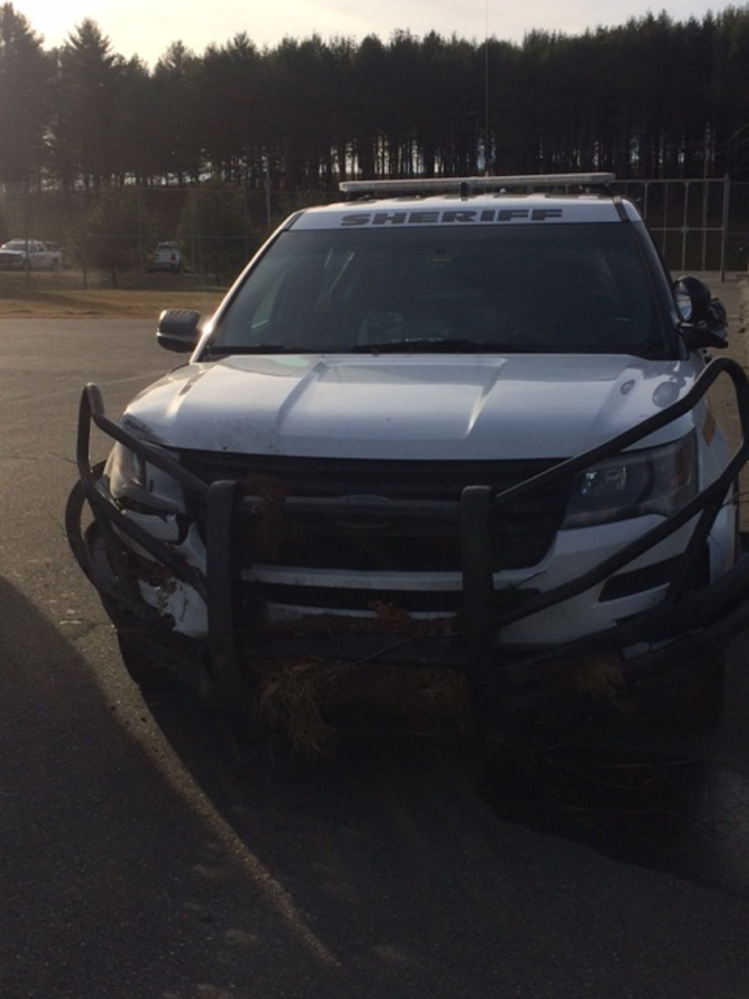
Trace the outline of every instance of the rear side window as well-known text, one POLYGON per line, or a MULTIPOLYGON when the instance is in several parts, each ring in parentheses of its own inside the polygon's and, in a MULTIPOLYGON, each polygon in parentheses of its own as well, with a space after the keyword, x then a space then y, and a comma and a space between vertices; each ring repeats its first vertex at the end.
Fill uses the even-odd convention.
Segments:
POLYGON ((477 349, 520 352, 595 352, 651 355, 664 352, 664 335, 654 291, 634 227, 620 222, 545 226, 437 227, 377 231, 284 231, 246 278, 217 329, 212 345, 228 350, 274 349, 342 352, 402 344, 433 344, 436 350, 475 344, 477 349))

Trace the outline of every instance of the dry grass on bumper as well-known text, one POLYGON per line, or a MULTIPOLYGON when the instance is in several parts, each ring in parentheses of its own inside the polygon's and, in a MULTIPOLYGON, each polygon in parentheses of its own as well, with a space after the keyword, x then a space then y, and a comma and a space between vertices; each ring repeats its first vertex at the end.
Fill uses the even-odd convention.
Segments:
POLYGON ((470 702, 466 678, 457 672, 419 667, 406 668, 354 663, 332 663, 311 658, 288 663, 267 663, 259 673, 257 681, 257 713, 263 727, 289 740, 294 751, 311 754, 326 752, 333 747, 337 732, 375 729, 405 729, 412 732, 430 732, 454 729, 464 730, 469 726, 470 702))

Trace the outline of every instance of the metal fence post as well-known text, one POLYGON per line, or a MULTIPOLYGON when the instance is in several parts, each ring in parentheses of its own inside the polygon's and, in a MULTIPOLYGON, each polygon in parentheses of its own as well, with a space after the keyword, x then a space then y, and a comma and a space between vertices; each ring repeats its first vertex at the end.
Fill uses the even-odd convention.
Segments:
POLYGON ((726 261, 726 251, 729 220, 730 186, 729 175, 725 174, 723 184, 723 206, 721 230, 720 259, 720 265, 721 281, 725 281, 726 261))

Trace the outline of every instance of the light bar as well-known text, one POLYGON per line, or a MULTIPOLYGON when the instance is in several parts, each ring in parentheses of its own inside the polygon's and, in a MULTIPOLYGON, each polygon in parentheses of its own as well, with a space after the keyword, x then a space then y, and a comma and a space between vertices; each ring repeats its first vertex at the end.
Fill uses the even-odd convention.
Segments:
POLYGON ((546 188, 565 186, 600 187, 607 186, 616 180, 616 174, 606 172, 526 175, 452 177, 438 178, 343 181, 339 183, 339 190, 345 194, 359 197, 366 196, 393 196, 397 194, 468 194, 480 192, 497 191, 523 187, 546 188))

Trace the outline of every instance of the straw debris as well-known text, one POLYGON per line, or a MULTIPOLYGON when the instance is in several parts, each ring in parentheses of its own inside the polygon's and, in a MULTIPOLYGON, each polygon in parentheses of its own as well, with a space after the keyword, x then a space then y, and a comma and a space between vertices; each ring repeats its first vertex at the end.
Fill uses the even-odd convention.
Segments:
POLYGON ((583 695, 616 700, 623 686, 623 679, 619 660, 615 657, 599 657, 581 662, 570 674, 571 681, 576 691, 583 695))
POLYGON ((470 708, 466 679, 456 672, 419 667, 387 666, 349 662, 333 662, 312 658, 295 661, 264 663, 257 671, 257 712, 264 725, 272 732, 288 740, 293 750, 305 754, 317 754, 330 751, 341 731, 401 728, 421 732, 467 727, 470 708))

